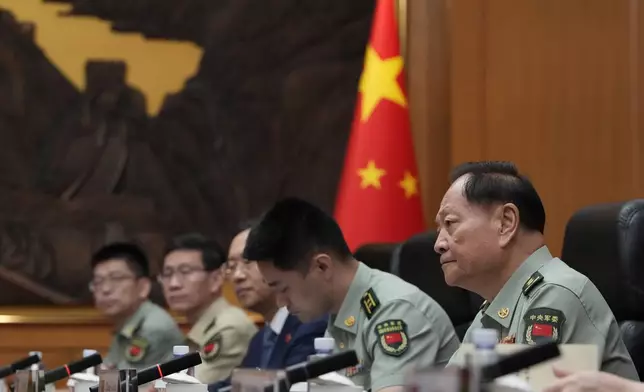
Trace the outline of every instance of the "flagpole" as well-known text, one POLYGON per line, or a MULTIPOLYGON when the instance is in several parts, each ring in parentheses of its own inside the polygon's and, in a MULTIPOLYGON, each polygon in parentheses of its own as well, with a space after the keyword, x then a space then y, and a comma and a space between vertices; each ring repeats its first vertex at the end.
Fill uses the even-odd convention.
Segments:
POLYGON ((400 46, 401 53, 407 65, 407 30, 408 8, 408 0, 396 0, 396 16, 398 24, 398 31, 400 46))

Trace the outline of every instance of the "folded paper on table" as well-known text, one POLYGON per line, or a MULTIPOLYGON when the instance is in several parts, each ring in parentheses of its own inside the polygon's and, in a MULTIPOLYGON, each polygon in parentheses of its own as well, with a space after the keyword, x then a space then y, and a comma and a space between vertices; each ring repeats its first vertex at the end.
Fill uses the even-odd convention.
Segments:
POLYGON ((317 378, 310 380, 309 383, 305 382, 297 383, 291 386, 290 392, 322 391, 329 392, 362 392, 363 390, 362 386, 357 386, 347 377, 336 372, 332 372, 320 376, 317 378), (310 382, 311 388, 307 388, 310 382))
MULTIPOLYGON (((556 378, 553 372, 553 365, 569 371, 598 370, 599 366, 598 347, 594 345, 576 344, 565 344, 559 346, 561 354, 560 357, 539 364, 517 373, 514 375, 522 379, 529 384, 532 389, 536 391, 540 391, 554 382, 556 378)), ((529 347, 528 345, 514 344, 500 344, 496 346, 496 352, 502 355, 510 354, 529 347)), ((474 352, 474 348, 472 344, 462 344, 458 352, 459 357, 456 362, 463 363, 462 359, 465 354, 474 352)))
POLYGON ((71 375, 68 379, 67 385, 70 391, 77 392, 89 392, 90 387, 99 384, 99 376, 94 374, 82 373, 76 373, 71 375))

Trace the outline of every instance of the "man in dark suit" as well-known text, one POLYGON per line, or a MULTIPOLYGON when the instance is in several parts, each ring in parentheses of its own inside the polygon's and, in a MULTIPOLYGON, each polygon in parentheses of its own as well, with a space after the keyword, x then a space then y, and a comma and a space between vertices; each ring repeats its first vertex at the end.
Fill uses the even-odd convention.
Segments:
MULTIPOLYGON (((265 321, 265 325, 252 339, 249 345, 247 353, 240 367, 247 368, 281 369, 300 362, 306 361, 309 355, 314 354, 314 338, 323 337, 327 326, 328 318, 326 317, 307 323, 300 322, 298 318, 290 314, 286 307, 280 307, 274 290, 268 286, 257 267, 257 262, 243 259, 242 255, 250 229, 248 226, 232 240, 225 268, 226 277, 233 283, 236 294, 241 304, 247 309, 261 314, 265 321)), ((230 378, 223 381, 209 385, 209 391, 213 392, 230 384, 230 378)))

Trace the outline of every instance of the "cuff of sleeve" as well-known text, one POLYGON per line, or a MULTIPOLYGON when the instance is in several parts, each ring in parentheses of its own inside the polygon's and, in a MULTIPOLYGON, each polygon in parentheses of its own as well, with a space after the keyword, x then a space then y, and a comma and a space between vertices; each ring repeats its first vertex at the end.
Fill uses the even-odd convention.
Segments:
POLYGON ((380 377, 375 380, 372 380, 371 387, 371 392, 376 392, 384 388, 396 386, 405 386, 405 374, 389 374, 380 377))

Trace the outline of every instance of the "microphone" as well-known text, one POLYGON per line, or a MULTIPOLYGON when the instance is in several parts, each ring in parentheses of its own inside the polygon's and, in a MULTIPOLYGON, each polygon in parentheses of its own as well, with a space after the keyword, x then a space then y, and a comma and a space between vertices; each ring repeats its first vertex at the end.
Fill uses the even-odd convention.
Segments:
POLYGON ((39 354, 35 354, 21 359, 9 365, 0 368, 0 379, 4 378, 15 373, 17 370, 21 370, 27 368, 32 365, 40 362, 41 358, 39 354))
MULTIPOLYGON (((161 364, 154 365, 138 372, 136 378, 132 380, 138 386, 145 384, 163 377, 198 365, 202 363, 201 355, 197 352, 190 353, 161 364)), ((90 388, 90 392, 98 392, 99 386, 95 385, 90 388)), ((125 390, 126 383, 121 381, 121 387, 125 390)))
POLYGON ((73 374, 81 372, 89 368, 100 365, 102 362, 102 356, 98 353, 94 353, 84 358, 64 365, 46 372, 44 375, 44 381, 46 385, 63 379, 73 374))
MULTIPOLYGON (((279 381, 279 392, 288 391, 291 385, 321 376, 321 375, 347 368, 348 367, 357 365, 359 362, 356 352, 354 350, 350 350, 305 362, 293 365, 285 369, 285 378, 279 381)), ((274 392, 274 386, 270 385, 264 388, 264 392, 274 392)))
POLYGON ((560 356, 560 351, 557 343, 553 341, 541 345, 533 346, 515 353, 504 356, 495 363, 483 367, 481 372, 482 376, 482 382, 486 383, 503 376, 508 375, 560 356))

